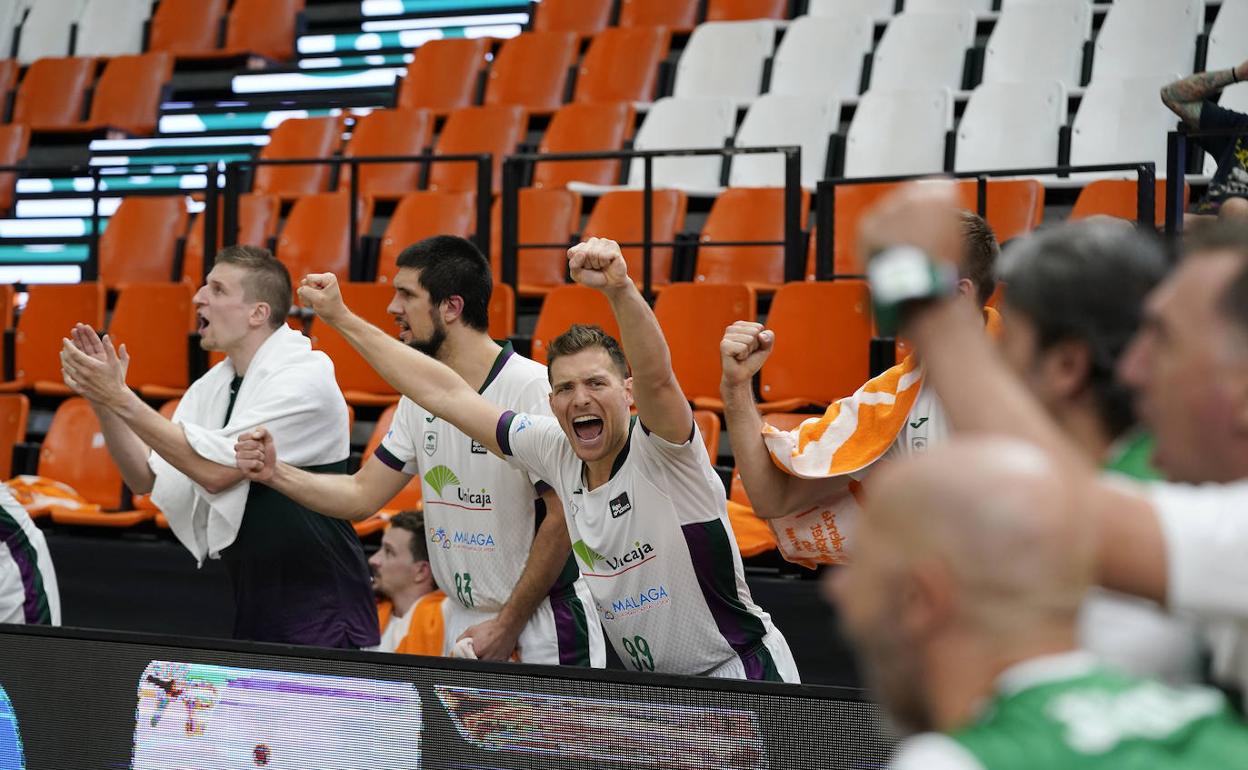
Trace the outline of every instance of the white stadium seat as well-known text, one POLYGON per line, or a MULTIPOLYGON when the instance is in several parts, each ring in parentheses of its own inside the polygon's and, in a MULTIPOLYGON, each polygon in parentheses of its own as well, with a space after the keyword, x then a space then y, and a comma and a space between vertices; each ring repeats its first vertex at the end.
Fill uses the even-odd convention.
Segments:
POLYGON ((1248 55, 1244 46, 1245 33, 1248 29, 1248 0, 1223 0, 1209 34, 1205 70, 1227 69, 1241 63, 1248 55))
POLYGON ((875 22, 885 22, 894 15, 896 8, 896 0, 810 0, 807 13, 813 16, 837 16, 847 13, 865 13, 875 22))
POLYGON ((863 12, 824 17, 804 16, 794 20, 787 29, 774 57, 768 93, 844 99, 857 98, 860 88, 864 58, 873 43, 874 23, 863 12))
MULTIPOLYGON (((840 103, 833 99, 768 94, 761 97, 752 105, 738 132, 735 143, 739 147, 778 146, 797 145, 801 147, 801 183, 811 189, 824 177, 829 139, 839 126, 840 103)), ((732 158, 729 181, 732 187, 782 187, 785 181, 783 155, 762 155, 737 155, 732 158)))
POLYGON ((953 101, 951 92, 946 87, 922 90, 896 91, 871 91, 861 96, 847 134, 844 175, 850 177, 937 173, 944 170, 944 151, 946 132, 952 127, 953 101))
MULTIPOLYGON (((636 135, 634 147, 641 150, 681 148, 720 148, 735 131, 736 107, 731 99, 686 99, 667 97, 656 101, 648 112, 636 135)), ((653 187, 706 190, 719 188, 723 156, 706 156, 689 158, 655 159, 653 166, 653 187)), ((644 185, 643 163, 639 158, 630 162, 629 187, 640 188, 644 185)))
POLYGON ((874 54, 869 90, 916 89, 932 87, 945 87, 956 90, 962 86, 966 49, 973 44, 976 26, 974 15, 970 12, 918 13, 907 12, 895 16, 890 22, 874 54))
POLYGON ((1110 6, 1095 42, 1091 82, 1111 81, 1172 73, 1187 75, 1193 73, 1197 36, 1203 28, 1204 0, 1118 0, 1110 6))
POLYGON ((1058 80, 1068 89, 1077 88, 1081 82, 1084 44, 1090 35, 1092 15, 1091 6, 1086 0, 1047 0, 1041 3, 1014 3, 1004 7, 987 42, 982 82, 989 83, 1058 80))
POLYGON ((0 58, 7 58, 11 55, 16 28, 19 23, 26 8, 24 0, 0 0, 0 58))
POLYGON ((971 94, 957 131, 955 171, 969 171, 1056 166, 1059 159, 1059 133, 1067 118, 1067 94, 1061 83, 1052 81, 1022 84, 1012 83, 982 84, 971 94))
POLYGON ((31 8, 22 26, 17 55, 20 64, 27 65, 40 58, 68 56, 70 49, 70 29, 79 17, 85 0, 39 0, 31 8))
POLYGON ((150 14, 151 0, 87 0, 78 23, 78 30, 74 53, 81 56, 110 56, 141 53, 143 45, 143 27, 150 14))
POLYGON ((775 25, 771 20, 751 21, 707 22, 696 27, 676 67, 673 95, 677 97, 715 98, 724 97, 740 102, 749 102, 761 92, 766 59, 773 54, 775 42, 775 25))
POLYGON ((986 15, 991 13, 993 4, 992 0, 906 0, 904 8, 906 12, 920 12, 969 11, 978 15, 986 15))
POLYGON ((1225 108, 1248 114, 1248 83, 1235 84, 1225 89, 1224 89, 1218 103, 1225 108))
MULTIPOLYGON (((1176 77, 1172 74, 1117 81, 1093 82, 1086 90, 1073 123, 1070 159, 1072 165, 1106 164, 1145 161, 1155 161, 1158 176, 1164 175, 1168 132, 1176 127, 1177 119, 1161 102, 1158 96, 1161 87, 1176 77)), ((1113 176, 1131 176, 1125 173, 1107 174, 1113 176)))

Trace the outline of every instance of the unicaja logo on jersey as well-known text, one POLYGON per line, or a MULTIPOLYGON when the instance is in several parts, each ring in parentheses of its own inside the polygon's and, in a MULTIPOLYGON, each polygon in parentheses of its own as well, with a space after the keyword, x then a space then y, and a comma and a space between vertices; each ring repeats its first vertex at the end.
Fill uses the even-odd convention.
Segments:
POLYGON ((655 548, 650 544, 635 540, 634 547, 621 555, 613 557, 604 556, 591 548, 579 539, 573 545, 573 549, 583 566, 583 574, 590 577, 608 577, 624 573, 656 557, 655 548))
POLYGON ((465 488, 454 472, 446 465, 437 465, 425 473, 424 480, 442 500, 427 500, 426 505, 446 505, 472 511, 492 511, 492 497, 489 491, 483 488, 478 490, 465 488), (450 488, 455 486, 455 495, 450 495, 450 488))

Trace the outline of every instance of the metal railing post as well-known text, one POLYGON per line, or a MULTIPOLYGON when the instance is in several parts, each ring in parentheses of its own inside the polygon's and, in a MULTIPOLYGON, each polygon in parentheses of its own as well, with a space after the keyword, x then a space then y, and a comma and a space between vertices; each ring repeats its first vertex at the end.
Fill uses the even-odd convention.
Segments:
POLYGON ((643 159, 643 253, 643 294, 647 300, 651 300, 653 293, 653 161, 652 156, 647 154, 643 159))
POLYGON ((834 225, 835 186, 821 180, 817 185, 815 207, 815 224, 812 235, 815 239, 815 275, 817 280, 830 280, 834 278, 833 245, 832 237, 834 225))
POLYGON ((100 274, 100 207, 100 193, 101 175, 98 167, 89 167, 89 175, 92 181, 91 206, 91 216, 90 220, 91 230, 88 259, 82 273, 83 281, 94 281, 99 280, 100 274))
POLYGON ((784 278, 786 282, 803 281, 805 269, 801 246, 802 211, 801 206, 801 150, 799 148, 784 152, 785 168, 784 212, 784 278))
POLYGON ((1165 220, 1165 232, 1168 237, 1176 238, 1181 234, 1183 227, 1183 195, 1185 175, 1184 171, 1187 164, 1187 135, 1181 131, 1170 131, 1167 137, 1167 170, 1165 220))
POLYGON ((1156 182, 1155 166, 1151 163, 1142 163, 1137 169, 1137 220, 1140 226, 1146 226, 1151 230, 1155 230, 1156 226, 1155 203, 1156 192, 1155 188, 1156 182))
MULTIPOLYGON (((206 176, 205 207, 202 217, 204 226, 203 247, 204 258, 203 262, 207 264, 209 254, 215 255, 219 247, 218 238, 219 224, 221 220, 220 201, 220 181, 219 176, 225 167, 224 162, 219 161, 214 164, 210 164, 206 176)), ((206 278, 206 276, 199 276, 196 278, 206 278)))
POLYGON ((349 190, 349 239, 350 246, 349 253, 348 280, 362 280, 361 263, 359 244, 359 215, 357 202, 359 198, 359 164, 357 159, 353 157, 348 160, 350 177, 349 190))
POLYGON ((501 271, 502 281, 518 289, 518 208, 521 166, 516 158, 508 158, 503 161, 502 180, 502 232, 501 271))
POLYGON ((477 210, 476 243, 481 252, 488 257, 491 251, 491 218, 490 213, 492 200, 493 171, 491 154, 485 154, 477 157, 477 183, 476 206, 477 210))

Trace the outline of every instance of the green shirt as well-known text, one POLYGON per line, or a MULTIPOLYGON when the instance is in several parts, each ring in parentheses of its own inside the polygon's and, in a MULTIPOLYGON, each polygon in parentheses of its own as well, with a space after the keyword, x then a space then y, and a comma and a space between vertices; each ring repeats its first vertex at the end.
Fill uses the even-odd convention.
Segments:
POLYGON ((1147 481, 1162 479, 1152 462, 1155 448, 1155 443, 1151 434, 1140 431, 1133 431, 1119 439, 1111 448, 1109 457, 1103 466, 1104 470, 1120 474, 1135 479, 1147 481))

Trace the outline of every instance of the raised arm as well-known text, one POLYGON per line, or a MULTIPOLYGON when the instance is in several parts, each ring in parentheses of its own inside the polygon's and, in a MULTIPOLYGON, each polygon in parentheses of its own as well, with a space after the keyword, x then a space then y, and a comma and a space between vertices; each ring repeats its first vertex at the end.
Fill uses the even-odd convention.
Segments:
POLYGON ((756 407, 751 382, 771 352, 775 334, 756 322, 738 321, 728 327, 720 346, 722 370, 721 393, 725 406, 725 419, 729 432, 735 463, 756 515, 765 519, 777 518, 802 511, 841 492, 848 492, 848 476, 825 479, 802 479, 790 475, 775 465, 762 437, 763 421, 756 407))
POLYGON ((621 331, 621 345, 632 371, 632 392, 640 420, 651 432, 672 443, 681 444, 689 440, 693 429, 692 412, 672 369, 669 349, 655 315, 628 275, 626 263, 617 243, 608 239, 592 238, 571 248, 568 253, 571 278, 582 285, 600 290, 606 295, 621 331))
POLYGON ((343 302, 336 277, 331 273, 306 275, 297 291, 301 300, 315 311, 320 319, 337 330, 383 379, 396 389, 436 416, 444 419, 497 455, 502 456, 496 435, 497 426, 504 410, 480 396, 456 372, 435 359, 417 351, 352 313, 343 302))
POLYGON ((1197 73, 1168 84, 1161 89, 1160 95, 1164 104, 1192 128, 1199 128, 1203 103, 1206 99, 1232 84, 1248 79, 1248 60, 1227 70, 1197 73))

